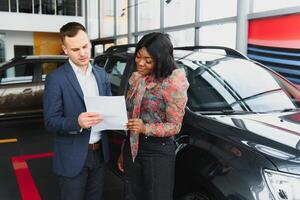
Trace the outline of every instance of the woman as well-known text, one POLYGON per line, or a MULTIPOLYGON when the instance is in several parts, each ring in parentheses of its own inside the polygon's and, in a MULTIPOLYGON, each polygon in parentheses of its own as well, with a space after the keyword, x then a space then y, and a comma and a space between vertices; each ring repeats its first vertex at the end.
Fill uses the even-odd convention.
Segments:
POLYGON ((129 132, 128 138, 123 145, 122 152, 118 161, 119 169, 124 172, 126 181, 125 186, 126 199, 135 200, 173 200, 173 195, 175 156, 175 145, 173 138, 180 130, 187 100, 187 93, 188 83, 183 69, 178 69, 173 56, 173 46, 169 38, 166 34, 156 32, 145 35, 138 43, 136 47, 135 56, 136 72, 133 73, 129 80, 129 87, 126 100, 129 119, 127 125, 129 132))

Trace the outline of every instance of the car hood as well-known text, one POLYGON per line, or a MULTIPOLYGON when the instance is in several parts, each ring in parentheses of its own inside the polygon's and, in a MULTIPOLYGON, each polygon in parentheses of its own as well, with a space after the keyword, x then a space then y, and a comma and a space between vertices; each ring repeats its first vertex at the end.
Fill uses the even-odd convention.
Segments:
POLYGON ((300 111, 296 112, 290 112, 282 113, 278 112, 274 113, 258 114, 234 115, 223 115, 213 116, 214 119, 222 123, 224 123, 249 132, 249 135, 245 137, 240 137, 242 143, 246 145, 259 151, 268 157, 280 170, 289 172, 293 171, 298 174, 300 174, 300 111), (290 164, 298 166, 296 167, 289 167, 285 164, 287 160, 290 164))

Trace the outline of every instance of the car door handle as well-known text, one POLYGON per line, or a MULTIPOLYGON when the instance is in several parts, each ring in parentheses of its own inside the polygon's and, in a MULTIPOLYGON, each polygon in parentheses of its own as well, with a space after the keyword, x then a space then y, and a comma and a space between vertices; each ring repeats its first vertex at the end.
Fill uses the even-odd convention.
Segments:
POLYGON ((22 93, 25 94, 32 94, 32 89, 30 88, 26 88, 28 89, 24 89, 22 93))

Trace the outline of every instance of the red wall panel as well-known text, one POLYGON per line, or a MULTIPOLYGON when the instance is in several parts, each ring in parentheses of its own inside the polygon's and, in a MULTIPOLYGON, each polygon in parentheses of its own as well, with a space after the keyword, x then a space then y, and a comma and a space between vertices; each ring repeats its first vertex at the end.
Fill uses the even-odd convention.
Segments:
POLYGON ((289 15, 272 17, 257 19, 249 20, 248 39, 248 43, 251 44, 264 46, 300 49, 300 14, 293 14, 289 15))

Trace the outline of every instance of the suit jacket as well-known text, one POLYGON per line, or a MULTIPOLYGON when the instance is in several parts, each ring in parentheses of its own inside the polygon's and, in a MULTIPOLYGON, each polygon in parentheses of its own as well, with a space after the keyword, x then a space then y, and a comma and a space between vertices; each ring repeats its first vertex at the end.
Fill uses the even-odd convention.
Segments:
MULTIPOLYGON (((76 176, 82 169, 87 156, 90 133, 90 129, 84 129, 81 133, 78 121, 79 114, 86 111, 83 95, 81 88, 74 72, 68 60, 66 63, 48 75, 47 74, 44 93, 44 106, 43 104, 45 126, 50 131, 54 133, 54 150, 53 167, 55 174, 70 177, 76 176)), ((92 70, 98 85, 99 95, 104 96, 110 96, 111 94, 110 82, 106 73, 103 69, 97 66, 93 66, 92 70)), ((108 141, 106 133, 103 130, 101 139, 102 144, 104 160, 108 162, 108 141)))

